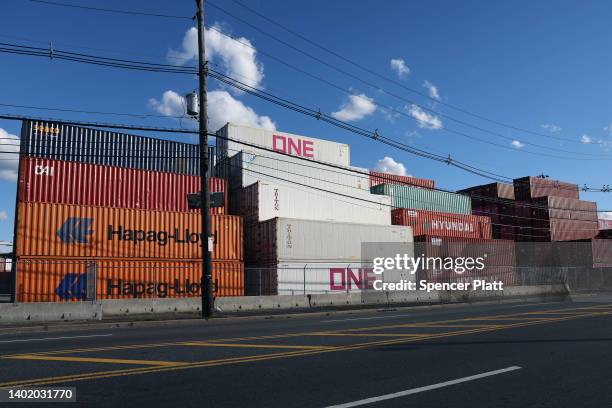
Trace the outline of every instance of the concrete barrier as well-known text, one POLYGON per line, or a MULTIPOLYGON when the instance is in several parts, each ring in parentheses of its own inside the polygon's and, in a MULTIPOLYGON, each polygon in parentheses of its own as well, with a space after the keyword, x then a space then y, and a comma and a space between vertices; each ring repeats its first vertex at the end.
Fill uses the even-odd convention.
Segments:
MULTIPOLYGON (((489 301, 512 299, 534 299, 539 300, 555 296, 560 298, 569 294, 565 285, 541 285, 539 286, 520 286, 506 287, 503 292, 483 291, 460 291, 449 292, 445 291, 377 292, 369 293, 353 292, 347 293, 275 296, 226 297, 215 299, 215 309, 225 313, 238 313, 242 312, 308 310, 328 308, 346 308, 364 306, 392 306, 489 301)), ((201 311, 201 300, 197 298, 186 298, 182 299, 154 299, 106 300, 91 302, 0 304, 0 323, 65 321, 78 320, 99 320, 103 318, 117 318, 131 316, 159 316, 177 314, 195 314, 201 311)))

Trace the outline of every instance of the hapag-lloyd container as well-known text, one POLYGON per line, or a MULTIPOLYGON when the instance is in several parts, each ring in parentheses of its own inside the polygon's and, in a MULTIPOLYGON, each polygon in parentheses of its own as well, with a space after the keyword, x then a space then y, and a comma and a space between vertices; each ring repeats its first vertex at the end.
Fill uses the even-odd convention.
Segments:
POLYGON ((306 219, 310 220, 344 222, 384 225, 391 225, 391 209, 389 197, 355 191, 349 194, 341 195, 329 193, 306 187, 300 187, 290 184, 272 183, 260 181, 248 187, 234 191, 230 198, 232 213, 243 216, 246 224, 259 221, 265 221, 277 217, 306 219))
POLYGON ((405 208, 463 214, 471 214, 471 205, 470 198, 467 196, 439 191, 398 185, 381 184, 371 188, 371 193, 381 195, 390 196, 392 200, 392 204, 394 208, 405 208))
POLYGON ((551 196, 564 197, 568 198, 579 199, 579 188, 577 184, 569 183, 546 178, 534 177, 523 177, 513 180, 514 188, 514 193, 516 200, 529 200, 533 198, 551 196))
MULTIPOLYGON (((23 121, 21 135, 21 155, 41 157, 57 160, 64 160, 119 167, 195 175, 199 175, 199 145, 146 137, 69 125, 64 125, 51 122, 23 121)), ((209 147, 210 164, 208 169, 211 174, 214 167, 214 147, 209 147)))
POLYGON ((492 238, 491 219, 488 217, 473 215, 468 215, 421 210, 409 209, 405 209, 401 208, 392 210, 392 225, 405 225, 413 227, 413 235, 434 234, 445 236, 471 238, 492 238))
MULTIPOLYGON (((195 213, 150 211, 144 210, 42 203, 30 203, 20 202, 18 209, 17 232, 17 255, 35 257, 138 258, 175 259, 201 259, 201 219, 199 214, 195 213)), ((211 215, 212 233, 214 237, 213 260, 243 260, 242 221, 241 217, 226 215, 211 215)))
POLYGON ((227 157, 231 157, 241 151, 248 151, 268 155, 272 153, 253 147, 257 146, 318 161, 343 166, 350 166, 350 150, 347 144, 340 143, 282 132, 249 127, 232 123, 228 123, 217 131, 217 152, 219 161, 227 157), (253 146, 248 146, 235 141, 247 142, 253 146))
POLYGON ((513 285, 517 283, 515 242, 508 240, 462 238, 454 237, 444 237, 436 235, 415 236, 415 257, 421 256, 425 259, 439 259, 443 262, 448 258, 453 259, 458 268, 448 268, 440 267, 440 262, 430 261, 423 267, 419 269, 418 279, 437 282, 471 282, 475 279, 483 279, 487 281, 499 280, 506 285, 513 285), (470 261, 470 270, 460 268, 468 266, 464 262, 471 258, 475 261, 470 261), (463 258, 462 265, 457 262, 458 258, 463 258))
MULTIPOLYGON (((187 203, 187 194, 200 192, 200 176, 97 165, 78 162, 53 160, 26 156, 21 158, 20 163, 19 196, 21 201, 32 202, 40 202, 143 209, 151 210, 184 212, 197 210, 189 210, 187 203)), ((209 183, 210 192, 225 192, 225 202, 227 206, 227 190, 225 180, 212 177, 209 183)), ((210 208, 212 214, 225 214, 225 207, 210 208)))
POLYGON ((369 175, 370 175, 369 182, 370 180, 369 186, 372 187, 381 184, 386 184, 403 185, 413 187, 417 187, 431 189, 435 188, 435 184, 434 180, 430 179, 426 179, 399 175, 381 172, 370 170, 369 175))
POLYGON ((221 163, 218 168, 223 175, 227 174, 231 189, 246 187, 259 181, 280 182, 293 182, 303 186, 311 186, 327 190, 351 194, 352 193, 369 192, 368 169, 353 167, 340 168, 326 166, 315 162, 289 156, 278 155, 268 152, 259 153, 241 152, 221 163))
MULTIPOLYGON (((17 302, 49 302, 87 300, 96 299, 146 299, 196 297, 201 296, 200 283, 202 270, 201 261, 177 260, 168 261, 158 260, 97 259, 91 260, 64 258, 35 258, 19 257, 18 264, 17 302)), ((240 261, 213 261, 212 265, 214 292, 214 296, 244 296, 244 264, 240 261)))
POLYGON ((412 231, 410 227, 402 226, 390 226, 332 222, 282 218, 277 218, 245 227, 249 232, 245 239, 247 265, 258 265, 275 264, 285 262, 298 262, 309 263, 334 262, 361 263, 362 243, 372 242, 383 243, 409 243, 413 241, 412 231))

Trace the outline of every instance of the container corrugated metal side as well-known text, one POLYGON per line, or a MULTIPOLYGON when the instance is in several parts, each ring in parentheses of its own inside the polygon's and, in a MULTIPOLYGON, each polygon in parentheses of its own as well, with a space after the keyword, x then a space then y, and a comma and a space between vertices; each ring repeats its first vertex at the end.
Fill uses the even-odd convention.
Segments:
POLYGON ((410 227, 402 226, 390 226, 306 220, 300 219, 276 218, 271 220, 245 227, 253 229, 245 242, 247 256, 246 260, 248 265, 266 264, 284 262, 302 262, 307 263, 334 262, 361 262, 361 244, 365 242, 408 243, 413 241, 412 231, 410 227))
POLYGON ((449 258, 455 259, 460 257, 481 258, 485 269, 466 271, 460 273, 450 270, 445 270, 433 267, 421 268, 418 273, 419 279, 436 282, 470 282, 476 279, 483 279, 489 282, 495 280, 501 281, 506 285, 513 285, 517 283, 515 242, 508 240, 445 237, 438 235, 421 235, 415 237, 415 256, 421 255, 427 257, 444 259, 449 258))
POLYGON ((371 193, 376 194, 391 196, 393 208, 405 208, 463 214, 471 214, 471 202, 468 196, 427 189, 416 188, 404 186, 384 184, 380 184, 371 188, 371 193))
POLYGON ((248 187, 232 192, 230 199, 232 212, 245 218, 245 223, 269 220, 276 217, 306 219, 310 220, 360 223, 382 225, 391 225, 391 201, 389 197, 371 194, 366 192, 353 192, 345 196, 293 185, 285 183, 258 182, 248 187))
MULTIPOLYGON (((18 209, 17 246, 18 256, 44 257, 131 258, 184 259, 199 259, 201 255, 201 219, 198 213, 166 212, 117 208, 41 203, 27 203, 21 202, 18 209)), ((225 215, 211 215, 211 221, 214 240, 213 260, 243 260, 242 221, 240 217, 225 215)))
POLYGON ((593 239, 591 243, 592 248, 592 252, 593 268, 612 268, 612 241, 608 239, 593 239))
POLYGON ((273 182, 293 182, 322 189, 350 194, 352 193, 369 192, 368 169, 353 167, 330 167, 314 162, 288 156, 281 156, 270 153, 263 154, 246 152, 241 152, 223 162, 230 168, 223 173, 229 175, 228 179, 231 189, 246 187, 260 181, 273 182))
POLYGON ((515 200, 514 190, 514 186, 511 184, 495 182, 483 185, 475 186, 457 191, 457 193, 471 196, 473 206, 490 204, 495 201, 485 199, 488 198, 498 198, 510 200, 515 200))
POLYGON ((492 238, 491 221, 489 217, 438 212, 412 209, 394 209, 392 212, 392 225, 403 225, 412 227, 414 235, 433 234, 438 234, 442 236, 449 236, 471 238, 492 238))
MULTIPOLYGON (((23 155, 53 159, 146 170, 195 175, 199 175, 199 145, 166 140, 75 126, 58 124, 51 122, 23 121, 21 135, 21 154, 23 155)), ((210 164, 209 171, 213 172, 215 152, 213 147, 209 147, 210 164)))
MULTIPOLYGON (((87 300, 87 279, 95 278, 96 299, 128 299, 139 298, 144 299, 196 297, 200 296, 201 261, 171 260, 141 260, 107 259, 85 260, 66 258, 33 258, 21 257, 18 262, 19 267, 17 297, 17 302, 49 302, 87 300)), ((214 296, 244 296, 244 264, 240 261, 212 261, 214 296)))
POLYGON ((514 205, 514 201, 510 204, 506 204, 492 203, 484 205, 480 205, 472 208, 472 214, 489 218, 491 223, 492 238, 497 239, 515 240, 517 232, 517 219, 515 218, 514 205))
POLYGON ((435 188, 435 183, 433 179, 428 179, 404 176, 370 170, 369 175, 369 186, 372 187, 381 184, 390 184, 401 185, 431 189, 435 188))
POLYGON ((523 177, 513 180, 515 198, 518 200, 529 200, 534 198, 550 196, 564 197, 568 198, 579 199, 579 188, 577 184, 544 178, 536 177, 523 177))
POLYGON ((320 262, 316 263, 300 262, 281 262, 257 267, 245 267, 246 293, 250 295, 291 295, 357 292, 366 289, 371 289, 373 281, 381 278, 373 273, 372 267, 366 267, 359 263, 335 262, 320 262))
POLYGON ((578 220, 587 221, 598 221, 597 204, 598 203, 565 197, 550 196, 532 199, 533 204, 543 208, 534 208, 533 214, 535 219, 542 219, 546 218, 553 219, 578 220))
POLYGON ((605 230, 612 229, 612 219, 598 219, 598 226, 600 230, 605 230))
MULTIPOLYGON (((150 210, 186 212, 200 210, 189 210, 187 202, 187 194, 200 192, 200 177, 181 174, 96 165, 85 163, 53 160, 44 158, 22 157, 20 161, 19 197, 21 201, 84 205, 144 209, 150 210)), ((209 182, 210 192, 224 192, 227 201, 227 189, 225 180, 212 177, 209 182)), ((212 214, 225 214, 225 207, 211 208, 212 214)))
POLYGON ((343 166, 350 166, 350 147, 346 144, 340 143, 277 131, 272 131, 259 128, 253 128, 232 123, 228 123, 217 132, 217 146, 218 150, 217 157, 219 161, 232 156, 241 151, 248 151, 260 154, 269 155, 267 151, 235 142, 239 141, 294 155, 311 159, 317 161, 343 166))
POLYGON ((552 219, 549 221, 550 229, 550 241, 568 241, 586 239, 590 239, 596 237, 598 233, 598 226, 596 221, 563 220, 557 219, 552 219))

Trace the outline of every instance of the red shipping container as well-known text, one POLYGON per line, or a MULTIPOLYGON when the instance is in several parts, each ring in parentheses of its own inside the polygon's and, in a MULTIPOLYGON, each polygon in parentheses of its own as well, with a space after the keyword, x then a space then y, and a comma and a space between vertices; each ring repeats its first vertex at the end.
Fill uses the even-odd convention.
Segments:
POLYGON ((513 185, 505 183, 492 183, 483 185, 471 187, 457 191, 457 193, 469 195, 473 197, 472 202, 481 202, 485 204, 496 202, 491 200, 486 200, 486 198, 500 198, 513 200, 515 198, 513 185))
POLYGON ((393 210, 391 216, 393 225, 398 225, 411 226, 413 230, 413 235, 434 234, 438 234, 442 236, 473 238, 492 238, 491 221, 489 217, 473 215, 469 215, 431 211, 418 210, 398 208, 393 210))
POLYGON ((579 188, 577 184, 569 183, 546 178, 534 177, 521 177, 523 178, 513 179, 515 199, 526 201, 539 197, 553 196, 579 199, 579 188))
MULTIPOLYGON (((200 177, 191 175, 97 165, 79 162, 51 160, 42 158, 21 157, 20 164, 19 197, 23 202, 40 202, 154 210, 183 212, 190 211, 187 204, 187 194, 200 192, 200 177)), ((210 192, 223 192, 227 203, 227 191, 225 179, 211 178, 209 184, 210 192)), ((212 214, 226 214, 225 207, 211 208, 212 214)))
POLYGON ((371 171, 369 177, 370 183, 370 187, 372 187, 381 184, 388 184, 401 185, 431 189, 435 189, 435 184, 434 180, 404 176, 381 172, 371 171))

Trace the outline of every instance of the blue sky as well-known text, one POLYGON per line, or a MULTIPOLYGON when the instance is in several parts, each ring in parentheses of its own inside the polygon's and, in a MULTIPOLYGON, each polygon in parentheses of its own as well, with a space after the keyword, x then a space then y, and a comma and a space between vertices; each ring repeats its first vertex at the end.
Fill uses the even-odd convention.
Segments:
MULTIPOLYGON (((207 7, 206 22, 251 43, 254 50, 210 32, 212 62, 229 75, 240 75, 270 92, 351 121, 355 124, 427 150, 452 157, 510 178, 543 173, 555 178, 599 187, 611 183, 612 111, 610 107, 612 59, 610 52, 612 2, 603 1, 578 2, 560 1, 462 1, 313 1, 307 2, 249 1, 250 7, 374 71, 434 97, 433 84, 441 101, 498 121, 569 141, 533 135, 476 119, 366 73, 294 37, 229 0, 215 0, 218 5, 287 42, 386 90, 386 94, 301 55, 212 7, 207 7), (265 56, 265 52, 350 90, 357 98, 304 76, 265 56), (601 160, 560 159, 529 154, 524 150, 571 157, 590 158, 576 153, 598 154, 601 160), (439 112, 428 118, 404 100, 391 97, 388 92, 439 112), (456 123, 443 114, 502 135, 496 136, 456 123), (456 130, 506 147, 500 148, 451 133, 456 130), (404 114, 394 115, 374 104, 390 106, 404 114), (549 149, 564 149, 575 153, 554 152, 549 149), (540 149, 527 143, 543 145, 540 149)), ((100 111, 157 114, 177 112, 175 93, 183 94, 197 87, 197 78, 183 75, 135 72, 0 53, 0 103, 100 111)), ((51 40, 59 49, 120 58, 193 64, 188 39, 192 21, 91 12, 18 0, 6 0, 0 7, 0 41, 45 47, 51 40)), ((456 189, 489 182, 483 178, 382 145, 246 95, 239 94, 210 81, 212 123, 221 123, 228 118, 241 117, 258 126, 273 126, 284 131, 350 143, 353 165, 372 168, 386 156, 403 165, 409 174, 435 179, 441 188, 456 189)), ((33 110, 0 106, 0 112, 72 119, 168 126, 191 125, 171 118, 135 118, 33 110)), ((0 161, 0 240, 12 240, 15 183, 10 177, 14 168, 3 154, 0 161)), ((83 1, 79 4, 189 16, 194 14, 194 1, 83 1)), ((597 201, 600 209, 612 209, 610 193, 584 193, 583 199, 597 201)), ((19 135, 19 122, 0 121, 0 134, 19 135)), ((176 140, 189 140, 188 136, 175 136, 176 140)))

